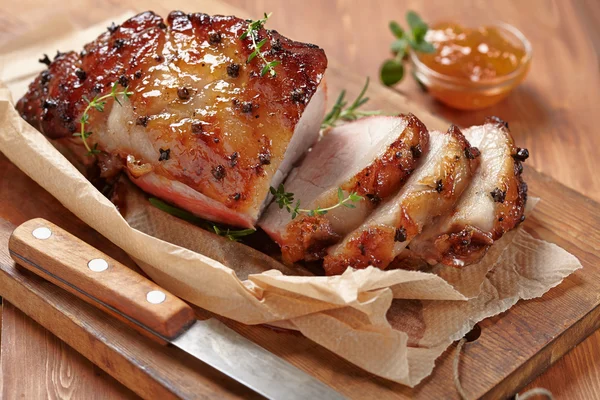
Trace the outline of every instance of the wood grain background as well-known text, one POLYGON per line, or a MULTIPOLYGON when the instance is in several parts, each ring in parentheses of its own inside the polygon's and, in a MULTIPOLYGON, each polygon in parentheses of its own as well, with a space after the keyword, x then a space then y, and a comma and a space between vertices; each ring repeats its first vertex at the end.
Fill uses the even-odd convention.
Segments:
MULTIPOLYGON (((496 115, 508 121, 519 145, 529 147, 531 154, 530 165, 596 200, 600 200, 600 175, 596 173, 600 166, 600 136, 594 120, 600 109, 600 78, 598 61, 600 49, 600 2, 596 0, 521 0, 467 1, 429 0, 329 1, 225 0, 254 16, 259 16, 265 11, 274 13, 269 26, 294 39, 315 43, 326 49, 329 58, 346 67, 349 71, 376 78, 380 63, 389 55, 388 47, 392 38, 386 26, 390 19, 403 20, 406 10, 414 9, 427 21, 447 19, 472 23, 500 20, 513 24, 529 38, 534 50, 532 68, 524 84, 503 102, 486 110, 475 112, 460 112, 449 109, 430 99, 410 78, 399 84, 396 89, 438 114, 459 125, 479 124, 486 115, 496 115)), ((2 350, 18 349, 23 352, 23 371, 27 374, 51 374, 53 362, 65 371, 72 367, 71 374, 49 377, 49 382, 60 382, 69 386, 83 384, 104 387, 112 378, 97 374, 87 360, 78 359, 74 352, 54 339, 16 310, 6 307, 2 327, 2 350)), ((157 9, 166 4, 159 1, 112 0, 108 1, 64 1, 59 4, 38 0, 0 2, 0 46, 29 31, 45 19, 64 14, 74 17, 77 24, 84 26, 130 9, 157 9)), ((561 360, 531 385, 547 387, 560 399, 587 399, 600 398, 600 333, 596 333, 561 360)), ((126 397, 131 394, 114 384, 111 392, 98 392, 100 397, 126 397)), ((4 376, 4 385, 14 385, 13 380, 4 376)), ((177 8, 178 1, 170 1, 168 5, 177 8)), ((55 389, 53 397, 60 397, 55 389)))

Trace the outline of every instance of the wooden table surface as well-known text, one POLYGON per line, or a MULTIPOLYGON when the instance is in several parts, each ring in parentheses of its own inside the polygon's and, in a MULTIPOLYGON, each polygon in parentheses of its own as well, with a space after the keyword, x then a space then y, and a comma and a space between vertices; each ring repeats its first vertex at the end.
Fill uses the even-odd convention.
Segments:
MULTIPOLYGON (((534 50, 532 68, 526 81, 502 103, 482 111, 462 112, 452 110, 430 99, 410 78, 399 84, 396 89, 454 123, 464 126, 481 123, 486 115, 496 115, 508 121, 519 145, 530 149, 531 157, 528 164, 600 202, 600 135, 594 119, 600 110, 600 80, 599 67, 600 39, 600 3, 596 0, 535 0, 453 1, 381 0, 374 2, 355 0, 305 0, 296 2, 271 0, 224 0, 246 11, 246 15, 259 16, 265 11, 274 13, 268 26, 294 39, 315 43, 324 48, 329 58, 357 73, 377 78, 380 63, 389 55, 388 46, 392 39, 387 27, 390 18, 402 22, 407 9, 414 9, 427 21, 446 19, 471 23, 500 20, 513 24, 529 38, 534 50)), ((12 352, 11 360, 19 361, 9 369, 15 373, 0 378, 0 391, 7 397, 39 398, 48 390, 50 398, 67 398, 85 388, 97 398, 135 398, 133 394, 13 307, 4 305, 2 317, 2 351, 12 352), (22 386, 21 382, 38 382, 37 386, 22 386)), ((159 1, 114 0, 110 1, 73 0, 56 3, 39 0, 0 2, 0 46, 30 30, 46 18, 63 14, 70 16, 82 27, 132 9, 165 9, 159 1)), ((528 386, 551 389, 557 399, 600 399, 600 332, 596 332, 528 386)), ((169 7, 177 7, 178 1, 169 1, 169 7)))

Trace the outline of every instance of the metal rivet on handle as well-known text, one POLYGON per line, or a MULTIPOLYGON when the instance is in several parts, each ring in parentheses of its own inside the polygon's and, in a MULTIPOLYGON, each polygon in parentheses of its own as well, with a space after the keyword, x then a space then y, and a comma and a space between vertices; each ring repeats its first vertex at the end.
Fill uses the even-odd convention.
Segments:
POLYGON ((157 290, 153 290, 153 291, 148 292, 146 298, 149 303, 154 304, 159 304, 165 301, 166 299, 166 294, 161 291, 157 290))
POLYGON ((33 230, 32 235, 36 238, 42 240, 48 239, 52 234, 51 230, 49 228, 45 227, 40 227, 33 230))
POLYGON ((88 262, 88 265, 89 269, 95 272, 100 272, 104 271, 108 268, 108 264, 106 260, 102 259, 93 259, 88 262))

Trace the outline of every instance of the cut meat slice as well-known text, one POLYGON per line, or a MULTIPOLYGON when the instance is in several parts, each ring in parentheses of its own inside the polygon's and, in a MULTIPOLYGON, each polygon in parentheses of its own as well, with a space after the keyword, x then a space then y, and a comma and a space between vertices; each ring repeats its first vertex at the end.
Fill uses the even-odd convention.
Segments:
POLYGON ((475 174, 471 183, 465 191, 451 213, 442 217, 411 242, 410 246, 411 254, 421 258, 432 264, 440 262, 447 265, 458 267, 478 262, 484 255, 489 247, 505 233, 524 220, 524 212, 527 196, 527 186, 522 179, 522 163, 528 156, 527 150, 516 148, 506 124, 497 118, 487 118, 485 125, 472 127, 463 131, 465 136, 473 146, 477 146, 481 152, 479 169, 475 174))
POLYGON ((324 112, 325 94, 322 79, 328 62, 323 50, 313 45, 295 42, 262 27, 257 32, 256 42, 264 43, 261 49, 271 61, 281 62, 275 68, 276 76, 261 73, 265 63, 258 57, 246 62, 254 50, 251 38, 239 39, 248 28, 248 21, 233 17, 173 11, 166 21, 152 12, 144 12, 105 32, 79 52, 61 53, 31 84, 27 93, 16 106, 24 118, 48 137, 59 141, 75 154, 84 154, 82 139, 72 136, 80 130, 80 122, 88 99, 109 94, 113 83, 118 82, 120 92, 127 86, 132 95, 119 106, 111 99, 105 103, 104 112, 92 108, 84 127, 92 134, 85 141, 102 153, 97 157, 102 171, 115 175, 121 167, 127 170, 133 182, 158 197, 162 197, 207 219, 232 225, 253 227, 264 205, 271 185, 277 186, 297 161, 317 139, 324 112), (102 165, 110 159, 110 166, 102 165))
POLYGON ((372 116, 332 129, 316 144, 299 166, 292 171, 285 184, 286 193, 291 191, 304 209, 326 208, 338 203, 338 188, 342 189, 345 196, 355 191, 365 199, 354 204, 355 208, 338 207, 324 215, 309 216, 301 215, 293 220, 288 210, 279 208, 275 203, 270 205, 259 224, 281 247, 284 260, 290 262, 323 258, 326 247, 337 242, 344 235, 359 226, 375 207, 383 200, 396 193, 415 168, 420 157, 428 151, 428 133, 425 127, 413 114, 394 117, 388 116, 372 116))
POLYGON ((413 173, 399 193, 384 203, 358 228, 347 235, 341 243, 330 248, 324 260, 324 270, 329 275, 340 274, 348 268, 365 268, 371 265, 384 270, 422 229, 429 222, 435 217, 443 214, 451 208, 467 186, 478 165, 478 150, 471 147, 457 127, 453 126, 446 133, 431 131, 429 142, 429 151, 422 161, 422 165, 413 173))

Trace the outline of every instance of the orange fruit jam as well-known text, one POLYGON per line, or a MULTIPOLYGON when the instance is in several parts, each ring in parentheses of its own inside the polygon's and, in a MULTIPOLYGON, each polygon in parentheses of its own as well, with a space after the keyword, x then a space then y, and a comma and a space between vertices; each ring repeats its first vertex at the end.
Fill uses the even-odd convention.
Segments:
POLYGON ((424 79, 426 85, 432 95, 450 106, 461 109, 476 109, 490 106, 503 98, 523 80, 527 72, 530 56, 525 45, 514 33, 501 27, 487 27, 469 28, 453 23, 440 23, 430 28, 426 35, 425 39, 434 45, 435 53, 417 53, 418 60, 439 75, 440 81, 432 74, 431 79, 424 79))

